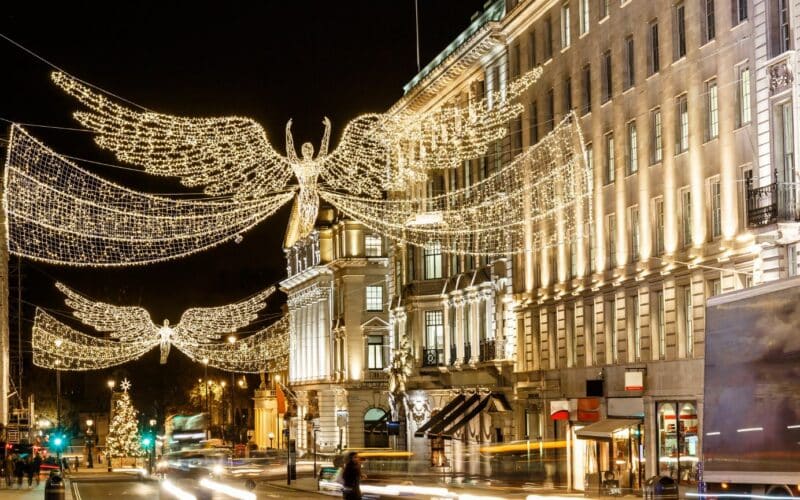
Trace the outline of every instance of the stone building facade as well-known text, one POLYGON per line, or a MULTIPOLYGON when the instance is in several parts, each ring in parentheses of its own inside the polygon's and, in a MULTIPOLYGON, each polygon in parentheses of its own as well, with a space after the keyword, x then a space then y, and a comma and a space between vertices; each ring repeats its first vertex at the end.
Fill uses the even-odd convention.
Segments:
POLYGON ((288 296, 288 307, 292 322, 288 384, 294 394, 296 409, 288 425, 301 453, 314 449, 314 431, 316 427, 316 449, 326 452, 349 447, 389 447, 387 424, 388 419, 387 374, 384 370, 388 364, 389 337, 387 281, 389 268, 384 239, 367 230, 360 224, 340 217, 333 209, 322 207, 314 232, 295 241, 285 249, 288 277, 281 282, 281 288, 288 296))
POLYGON ((436 248, 394 247, 391 321, 394 338, 408 336, 418 368, 409 385, 408 447, 438 466, 483 473, 495 466, 473 452, 482 447, 491 455, 492 445, 514 441, 553 444, 531 479, 582 490, 597 486, 603 476, 614 477, 624 489, 640 490, 646 477, 665 473, 688 485, 696 481, 702 453, 704 314, 707 297, 797 273, 796 102, 796 35, 800 2, 789 0, 692 0, 661 2, 634 0, 508 0, 489 3, 461 36, 406 86, 406 93, 393 110, 423 110, 478 97, 537 65, 545 72, 520 101, 526 109, 520 119, 509 125, 509 136, 486 155, 416 187, 410 194, 431 195, 474 184, 538 141, 571 112, 579 120, 585 141, 585 160, 594 173, 592 220, 581 239, 566 237, 561 244, 498 259, 446 255, 436 248), (454 408, 474 415, 457 427, 446 415, 454 408), (492 412, 477 407, 490 393, 501 399, 492 412), (434 436, 449 432, 444 442, 434 436))

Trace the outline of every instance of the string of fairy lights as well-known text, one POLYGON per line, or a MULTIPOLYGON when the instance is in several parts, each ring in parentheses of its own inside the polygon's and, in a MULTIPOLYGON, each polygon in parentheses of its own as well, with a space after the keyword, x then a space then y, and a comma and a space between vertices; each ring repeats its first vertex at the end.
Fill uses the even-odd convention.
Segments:
POLYGON ((219 340, 224 333, 231 333, 252 323, 257 317, 257 313, 265 307, 267 298, 275 291, 272 287, 240 302, 217 307, 191 308, 184 312, 178 324, 171 326, 167 320, 160 326, 153 323, 147 310, 137 306, 119 306, 91 300, 58 282, 57 287, 66 297, 66 304, 74 310, 74 316, 101 333, 107 334, 108 338, 100 338, 78 331, 55 318, 40 308, 36 310, 32 340, 35 365, 46 368, 73 371, 97 370, 125 363, 137 359, 157 346, 161 347, 161 363, 165 364, 169 350, 172 345, 192 359, 223 370, 250 373, 286 369, 291 323, 286 315, 274 323, 242 339, 219 340))
POLYGON ((422 197, 414 196, 385 200, 370 200, 323 190, 321 196, 338 209, 374 230, 399 242, 436 249, 446 253, 481 255, 499 255, 525 252, 526 224, 531 224, 527 231, 534 247, 550 246, 583 235, 591 220, 592 172, 587 168, 584 155, 573 153, 582 143, 580 130, 574 117, 570 116, 538 143, 485 179, 471 186, 450 191, 443 195, 422 197))
MULTIPOLYGON (((419 185, 434 174, 483 156, 508 134, 507 125, 524 111, 516 99, 541 77, 542 68, 535 68, 508 84, 498 86, 478 98, 472 92, 455 103, 425 111, 361 115, 345 126, 337 148, 328 152, 332 124, 325 118, 322 144, 316 157, 311 143, 304 143, 298 157, 287 123, 285 157, 272 147, 262 126, 244 117, 192 118, 126 108, 63 72, 52 73, 53 82, 86 107, 74 117, 95 136, 98 146, 112 151, 120 161, 143 169, 148 174, 180 178, 183 185, 203 189, 204 198, 182 200, 136 192, 96 176, 48 148, 17 125, 11 127, 4 188, 10 253, 50 263, 84 266, 120 266, 151 263, 182 257, 235 239, 295 198, 290 228, 296 241, 313 231, 321 197, 346 214, 396 241, 454 253, 478 255, 508 255, 547 245, 586 227, 591 217, 591 172, 586 168, 577 120, 570 117, 534 146, 481 182, 437 196, 420 196, 419 185), (401 198, 383 199, 386 192, 404 192, 401 198)), ((107 337, 102 339, 77 331, 38 308, 34 328, 34 362, 40 366, 65 370, 94 370, 133 360, 159 345, 164 364, 173 345, 192 359, 220 369, 247 372, 287 369, 292 322, 288 316, 242 339, 225 342, 219 336, 252 324, 272 289, 241 302, 216 308, 189 308, 176 325, 154 325, 146 309, 95 302, 58 283, 76 317, 107 337)))
POLYGON ((178 200, 136 192, 103 179, 79 167, 51 150, 18 126, 12 126, 6 161, 4 206, 7 216, 9 252, 23 257, 55 264, 83 266, 116 266, 152 263, 186 256, 237 238, 280 208, 294 196, 292 192, 279 193, 246 203, 199 200, 178 200))

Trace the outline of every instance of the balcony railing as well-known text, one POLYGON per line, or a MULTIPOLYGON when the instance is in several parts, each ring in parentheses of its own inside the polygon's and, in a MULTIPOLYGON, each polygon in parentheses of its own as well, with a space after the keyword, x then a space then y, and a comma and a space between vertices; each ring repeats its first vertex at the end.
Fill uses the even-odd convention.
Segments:
POLYGON ((423 350, 422 363, 423 367, 427 367, 444 366, 444 349, 437 348, 427 349, 427 348, 423 350))
POLYGON ((766 186, 755 188, 748 186, 747 191, 747 213, 748 225, 752 227, 766 226, 777 222, 800 221, 800 210, 798 210, 798 187, 793 183, 775 182, 766 186))
POLYGON ((480 341, 480 348, 479 357, 480 361, 490 361, 496 359, 496 343, 495 339, 484 339, 480 341))

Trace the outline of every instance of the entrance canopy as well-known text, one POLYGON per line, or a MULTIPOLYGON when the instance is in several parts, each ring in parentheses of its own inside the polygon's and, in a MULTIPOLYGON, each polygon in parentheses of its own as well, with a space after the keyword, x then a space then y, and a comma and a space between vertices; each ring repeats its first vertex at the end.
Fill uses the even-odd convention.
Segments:
POLYGON ((617 419, 611 418, 590 424, 576 431, 576 438, 581 439, 606 440, 611 440, 615 432, 643 423, 640 419, 617 419))
POLYGON ((465 394, 460 394, 453 399, 441 410, 415 432, 415 437, 422 437, 426 435, 430 438, 437 438, 452 439, 454 434, 464 427, 481 412, 485 410, 491 413, 511 411, 511 407, 504 395, 498 392, 481 395, 475 392, 467 398, 465 394))

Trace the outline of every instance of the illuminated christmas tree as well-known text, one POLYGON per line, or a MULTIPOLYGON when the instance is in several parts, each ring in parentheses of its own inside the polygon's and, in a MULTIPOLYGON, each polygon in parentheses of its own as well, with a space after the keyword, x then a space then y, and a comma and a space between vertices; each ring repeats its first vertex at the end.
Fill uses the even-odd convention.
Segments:
POLYGON ((140 456, 142 453, 138 431, 137 410, 132 405, 128 391, 131 385, 126 378, 121 385, 123 391, 116 403, 113 418, 111 422, 107 439, 107 452, 110 457, 133 457, 140 456))

